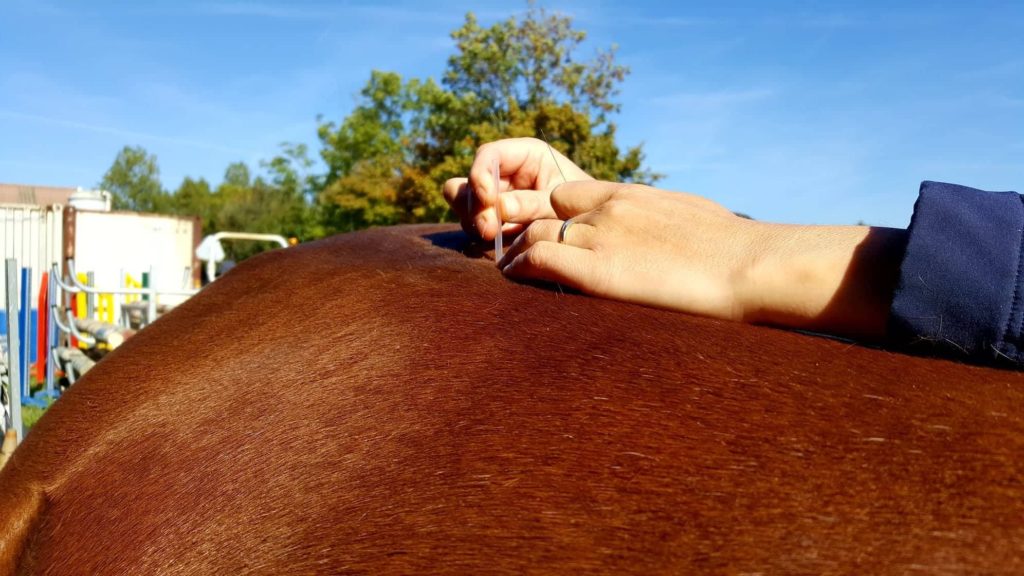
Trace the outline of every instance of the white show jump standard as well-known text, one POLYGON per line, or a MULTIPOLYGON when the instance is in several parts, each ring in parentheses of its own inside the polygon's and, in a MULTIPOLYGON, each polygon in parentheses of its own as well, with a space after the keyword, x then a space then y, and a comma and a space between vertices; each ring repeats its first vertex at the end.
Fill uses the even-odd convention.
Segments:
POLYGON ((9 395, 11 422, 11 427, 16 433, 16 442, 24 437, 21 410, 21 393, 20 384, 21 370, 20 361, 15 360, 20 346, 19 305, 18 298, 19 294, 18 285, 18 261, 13 258, 7 258, 5 264, 6 298, 5 306, 7 311, 8 344, 7 348, 9 356, 8 369, 9 395))
POLYGON ((199 259, 206 262, 208 280, 212 282, 216 277, 216 263, 224 260, 225 254, 220 240, 244 240, 274 242, 286 249, 289 245, 287 241, 282 235, 273 234, 253 233, 223 231, 206 236, 196 249, 196 254, 199 259))
MULTIPOLYGON (((158 288, 154 287, 144 288, 130 288, 124 287, 114 288, 106 287, 100 288, 85 285, 78 281, 74 260, 70 259, 66 261, 68 273, 67 283, 62 278, 58 267, 55 263, 51 269, 51 277, 58 287, 68 293, 106 294, 125 295, 140 295, 148 297, 148 318, 150 322, 156 318, 157 296, 161 294, 166 295, 191 296, 196 294, 198 290, 184 288, 180 289, 158 288)), ((68 332, 73 327, 68 326, 68 332)))

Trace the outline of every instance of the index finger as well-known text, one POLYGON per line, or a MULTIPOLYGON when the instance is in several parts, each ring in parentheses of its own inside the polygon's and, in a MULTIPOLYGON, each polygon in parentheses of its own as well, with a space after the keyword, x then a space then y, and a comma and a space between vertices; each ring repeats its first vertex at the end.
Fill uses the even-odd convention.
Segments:
POLYGON ((496 201, 497 191, 493 190, 492 164, 496 159, 499 163, 500 169, 501 187, 505 190, 513 188, 531 188, 538 176, 539 167, 536 162, 531 165, 531 150, 537 146, 534 138, 514 138, 483 144, 478 149, 469 173, 469 179, 477 199, 483 207, 492 207, 496 201), (510 182, 511 176, 515 176, 516 182, 510 182))

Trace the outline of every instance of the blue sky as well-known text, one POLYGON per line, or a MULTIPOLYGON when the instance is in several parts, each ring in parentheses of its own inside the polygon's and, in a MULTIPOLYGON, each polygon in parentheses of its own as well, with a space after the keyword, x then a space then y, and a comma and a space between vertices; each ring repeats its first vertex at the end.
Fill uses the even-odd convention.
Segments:
MULTIPOLYGON (((994 190, 1024 189, 1024 2, 626 2, 552 0, 540 5, 572 16, 589 35, 583 53, 618 43, 620 61, 632 68, 620 94, 619 139, 624 146, 644 142, 650 167, 666 175, 661 187, 703 194, 760 219, 804 223, 855 223, 906 226, 921 179, 944 180, 994 190)), ((122 145, 140 145, 158 156, 164 185, 173 190, 186 175, 219 182, 228 162, 269 159, 282 141, 307 142, 316 151, 316 116, 339 121, 349 112, 372 69, 394 70, 408 77, 438 77, 454 47, 448 35, 471 9, 485 24, 526 10, 520 2, 333 2, 241 1, 59 2, 52 0, 0 0, 0 182, 94 187, 122 145)))

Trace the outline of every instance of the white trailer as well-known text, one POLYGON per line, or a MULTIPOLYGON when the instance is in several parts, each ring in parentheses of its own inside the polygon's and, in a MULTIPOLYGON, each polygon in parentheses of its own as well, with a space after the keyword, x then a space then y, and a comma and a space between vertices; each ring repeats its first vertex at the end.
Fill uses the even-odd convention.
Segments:
MULTIPOLYGON (((195 252, 201 238, 201 225, 198 218, 125 212, 101 212, 70 209, 65 210, 65 219, 63 263, 73 259, 75 272, 92 274, 92 285, 102 290, 124 287, 127 274, 139 281, 144 273, 148 276, 148 287, 159 293, 156 298, 158 307, 173 307, 189 297, 181 292, 199 288, 200 271, 195 252)), ((115 318, 120 318, 121 299, 116 298, 115 318)))
MULTIPOLYGON (((33 308, 41 289, 42 274, 56 264, 64 276, 69 273, 68 262, 73 260, 75 272, 91 275, 91 286, 111 290, 125 287, 129 275, 139 283, 146 274, 150 289, 172 293, 156 295, 156 306, 160 309, 174 307, 188 297, 187 291, 198 289, 200 280, 200 267, 194 251, 201 238, 201 225, 198 218, 124 212, 110 212, 78 209, 62 205, 42 206, 18 204, 0 204, 0 259, 17 258, 19 267, 31 269, 30 300, 33 308)), ((114 320, 120 320, 125 297, 113 297, 114 320)), ((3 318, 7 315, 4 309, 0 318, 0 334, 5 334, 3 318)), ((0 282, 0 301, 5 301, 5 287, 0 282)))

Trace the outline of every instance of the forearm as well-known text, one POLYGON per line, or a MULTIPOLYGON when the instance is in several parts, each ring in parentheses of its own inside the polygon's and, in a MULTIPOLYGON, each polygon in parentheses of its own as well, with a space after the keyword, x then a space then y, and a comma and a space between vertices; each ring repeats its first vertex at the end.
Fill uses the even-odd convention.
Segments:
POLYGON ((748 321, 830 333, 877 341, 884 336, 894 288, 906 242, 906 230, 858 226, 807 226, 760 224, 760 249, 753 261, 740 292, 748 321))

